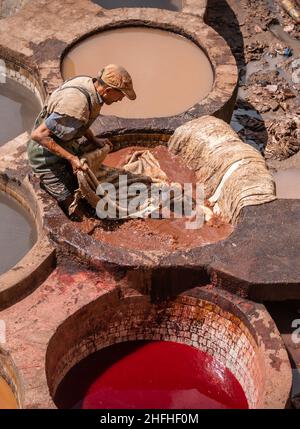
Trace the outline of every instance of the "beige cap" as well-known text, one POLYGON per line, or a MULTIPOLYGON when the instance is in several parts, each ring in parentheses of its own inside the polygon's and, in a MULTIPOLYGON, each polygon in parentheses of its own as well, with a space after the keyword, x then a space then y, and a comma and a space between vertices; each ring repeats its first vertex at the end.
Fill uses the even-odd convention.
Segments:
POLYGON ((117 89, 121 91, 131 100, 136 100, 136 94, 133 88, 132 79, 126 69, 121 66, 113 64, 108 64, 110 65, 105 66, 103 70, 99 72, 97 77, 99 78, 110 87, 117 89))

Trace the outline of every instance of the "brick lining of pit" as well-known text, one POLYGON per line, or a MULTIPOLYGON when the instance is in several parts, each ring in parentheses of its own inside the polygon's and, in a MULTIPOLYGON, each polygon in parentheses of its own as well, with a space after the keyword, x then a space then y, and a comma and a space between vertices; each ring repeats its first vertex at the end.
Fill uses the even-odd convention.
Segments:
POLYGON ((147 296, 133 296, 121 299, 116 293, 109 293, 78 311, 59 326, 49 343, 46 358, 46 373, 51 396, 55 397, 56 389, 68 371, 76 364, 91 353, 118 342, 141 340, 153 340, 172 341, 187 344, 210 354, 223 363, 235 376, 240 383, 246 395, 250 408, 280 408, 285 407, 289 394, 291 383, 291 372, 286 352, 276 327, 263 306, 240 300, 228 295, 224 296, 195 288, 170 301, 164 301, 157 304, 150 302, 147 296), (276 359, 271 360, 276 349, 276 359))

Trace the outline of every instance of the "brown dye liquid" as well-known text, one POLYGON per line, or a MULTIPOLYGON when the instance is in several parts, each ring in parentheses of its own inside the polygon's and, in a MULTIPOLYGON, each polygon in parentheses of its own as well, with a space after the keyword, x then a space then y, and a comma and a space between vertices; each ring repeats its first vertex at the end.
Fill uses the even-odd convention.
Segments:
POLYGON ((294 168, 289 168, 291 169, 281 170, 275 173, 274 174, 274 178, 276 185, 276 194, 278 198, 287 199, 300 199, 300 169, 294 168))
MULTIPOLYGON (((228 224, 224 224, 221 219, 215 218, 209 223, 204 224, 201 228, 192 230, 186 229, 187 218, 171 219, 156 219, 149 218, 145 219, 132 219, 124 221, 99 220, 96 226, 94 220, 89 219, 85 219, 81 226, 84 231, 97 239, 119 247, 143 250, 158 250, 172 251, 178 249, 186 249, 209 244, 225 239, 233 231, 233 227, 228 224)), ((170 182, 185 183, 191 183, 195 185, 196 179, 194 172, 184 165, 180 157, 173 155, 163 146, 159 146, 150 150, 160 164, 161 169, 166 173, 170 182)), ((126 163, 127 159, 134 151, 144 149, 149 149, 149 147, 128 147, 108 155, 104 163, 109 166, 120 168, 126 163)))
POLYGON ((137 98, 134 102, 125 98, 120 102, 102 108, 101 114, 130 118, 166 117, 182 113, 207 96, 211 90, 213 82, 213 73, 210 62, 205 54, 196 44, 184 37, 171 32, 156 29, 140 27, 130 27, 106 31, 90 37, 79 44, 71 50, 65 58, 63 64, 63 75, 65 79, 78 75, 89 75, 94 76, 108 63, 122 64, 131 74, 137 98))
POLYGON ((122 8, 139 8, 137 7, 146 8, 153 8, 166 9, 174 11, 180 11, 182 8, 182 0, 93 0, 93 2, 107 9, 122 8))
POLYGON ((0 83, 0 145, 1 145, 11 140, 26 131, 30 131, 32 129, 35 119, 41 108, 39 101, 31 91, 20 84, 10 79, 6 78, 6 83, 0 83))
POLYGON ((32 247, 36 241, 36 230, 29 214, 12 198, 6 194, 0 191, 0 274, 4 273, 18 263, 32 247))
POLYGON ((16 399, 10 387, 5 380, 1 377, 0 378, 0 409, 17 409, 18 407, 16 399))

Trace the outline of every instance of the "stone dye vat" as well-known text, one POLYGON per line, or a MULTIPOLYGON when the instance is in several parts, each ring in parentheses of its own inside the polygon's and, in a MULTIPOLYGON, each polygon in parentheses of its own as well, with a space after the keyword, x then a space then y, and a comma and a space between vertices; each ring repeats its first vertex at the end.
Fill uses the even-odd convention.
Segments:
POLYGON ((299 187, 300 179, 300 168, 287 168, 289 169, 280 170, 274 173, 274 178, 276 186, 276 194, 278 198, 291 199, 300 199, 300 185, 299 187))
POLYGON ((147 409, 152 408, 177 409, 248 408, 247 400, 241 386, 236 379, 224 365, 210 355, 193 347, 183 344, 166 341, 134 341, 130 342, 118 343, 103 349, 89 356, 71 369, 60 385, 55 397, 55 401, 59 408, 80 408, 84 409, 111 408, 147 409))
POLYGON ((71 50, 64 59, 62 71, 65 79, 78 75, 86 75, 95 76, 102 65, 112 63, 121 64, 128 70, 132 77, 137 98, 134 102, 126 99, 111 106, 104 106, 101 113, 105 115, 113 115, 126 118, 139 118, 166 117, 179 114, 187 110, 202 100, 210 93, 213 83, 213 71, 209 60, 205 53, 196 44, 184 37, 171 32, 145 27, 131 27, 115 29, 97 34, 83 41, 71 50))
POLYGON ((29 214, 17 201, 0 190, 0 242, 1 246, 0 267, 0 274, 2 274, 11 268, 23 258, 28 251, 32 248, 36 241, 37 237, 37 233, 34 222, 29 214))
POLYGON ((182 8, 182 4, 183 0, 93 0, 93 2, 98 4, 103 7, 107 9, 121 8, 142 7, 158 8, 171 10, 172 11, 180 11, 182 8))
POLYGON ((0 84, 0 121, 1 125, 0 130, 0 145, 2 145, 26 131, 30 131, 32 129, 34 121, 40 110, 40 102, 31 91, 19 83, 11 79, 6 77, 5 82, 0 84))
MULTIPOLYGON (((37 201, 27 177, 20 181, 10 177, 2 171, 0 175, 0 210, 1 214, 0 227, 1 254, 0 265, 0 311, 23 298, 35 289, 47 276, 52 269, 54 251, 43 231, 42 225, 41 204, 37 201)), ((26 147, 22 140, 15 156, 9 156, 8 162, 7 149, 9 154, 13 153, 9 145, 4 145, 1 149, 1 159, 0 164, 4 160, 6 167, 14 166, 17 160, 21 166, 20 154, 26 147)), ((19 168, 17 173, 21 174, 23 168, 19 168)))
POLYGON ((291 375, 287 356, 275 326, 261 305, 256 314, 261 321, 250 315, 250 307, 246 305, 248 315, 242 312, 240 307, 236 307, 235 300, 229 302, 217 293, 213 296, 206 290, 196 288, 168 301, 161 300, 158 304, 151 303, 150 297, 139 295, 119 299, 115 293, 107 293, 67 319, 60 325, 49 342, 46 359, 46 372, 50 392, 58 408, 232 408, 245 408, 278 407, 286 401, 291 381, 291 375), (276 345, 281 368, 280 375, 277 369, 270 364, 268 347, 264 348, 265 340, 272 329, 272 346, 276 345), (280 393, 269 389, 275 381, 280 387, 280 393))
MULTIPOLYGON (((81 222, 76 223, 78 234, 74 237, 74 226, 70 227, 70 233, 66 224, 63 229, 68 238, 68 245, 75 246, 77 251, 80 239, 82 242, 80 255, 86 255, 89 261, 113 249, 117 252, 144 255, 146 261, 151 253, 153 256, 166 255, 180 251, 188 251, 227 239, 232 233, 238 221, 240 211, 245 206, 261 204, 275 200, 274 183, 262 157, 254 148, 245 145, 225 122, 213 117, 205 116, 179 127, 171 138, 162 134, 133 134, 109 136, 114 145, 114 151, 108 155, 104 162, 107 166, 120 168, 116 173, 118 177, 124 173, 124 164, 130 155, 144 151, 153 154, 161 170, 169 184, 176 182, 182 191, 186 185, 193 189, 193 196, 198 194, 203 200, 197 199, 197 211, 199 223, 183 214, 173 218, 169 214, 164 218, 124 219, 115 218, 101 219, 84 215, 81 222), (94 258, 88 252, 93 249, 94 258)), ((96 194, 86 181, 81 194, 93 198, 96 194)), ((86 198, 96 210, 101 197, 97 197, 99 202, 86 198)), ((95 164, 95 174, 101 172, 95 164)), ((115 181, 112 186, 119 186, 115 181)))
MULTIPOLYGON (((190 225, 188 216, 179 216, 176 218, 174 213, 170 212, 170 218, 157 219, 153 218, 120 220, 115 221, 111 220, 96 221, 91 219, 85 218, 80 226, 83 232, 88 234, 95 239, 117 247, 131 249, 146 251, 174 251, 180 249, 190 249, 194 247, 206 245, 226 238, 233 230, 233 226, 228 223, 222 222, 221 217, 215 217, 205 224, 198 228, 193 229, 193 225, 190 225)), ((111 153, 104 159, 104 165, 110 167, 118 168, 121 174, 127 158, 141 151, 146 155, 150 153, 159 164, 161 171, 170 185, 175 182, 183 189, 187 185, 193 187, 194 197, 197 191, 197 178, 195 172, 184 164, 180 157, 172 154, 166 146, 160 144, 156 147, 146 146, 129 146, 111 153)), ((151 144, 146 139, 145 144, 151 144)))

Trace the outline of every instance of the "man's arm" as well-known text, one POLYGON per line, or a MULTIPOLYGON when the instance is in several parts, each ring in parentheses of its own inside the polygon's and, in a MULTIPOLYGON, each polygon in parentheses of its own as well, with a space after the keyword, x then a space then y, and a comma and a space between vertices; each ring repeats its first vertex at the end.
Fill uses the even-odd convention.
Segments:
POLYGON ((51 136, 51 132, 44 123, 37 128, 32 132, 31 137, 32 139, 56 155, 65 159, 70 162, 74 173, 75 173, 79 170, 85 170, 87 166, 82 166, 81 162, 80 162, 79 158, 69 152, 59 145, 53 140, 51 136))

